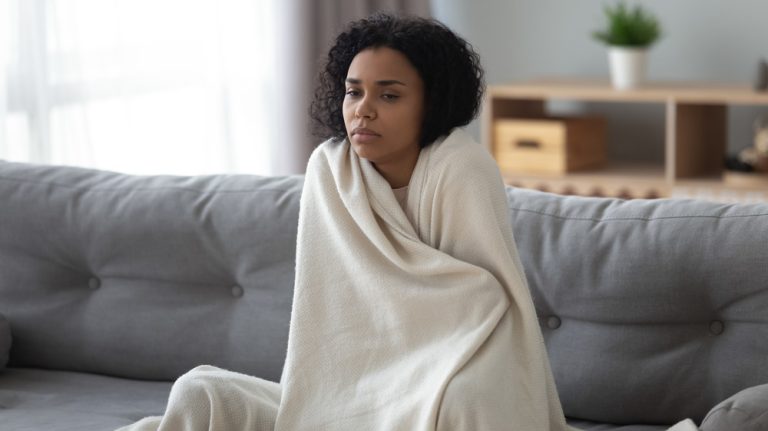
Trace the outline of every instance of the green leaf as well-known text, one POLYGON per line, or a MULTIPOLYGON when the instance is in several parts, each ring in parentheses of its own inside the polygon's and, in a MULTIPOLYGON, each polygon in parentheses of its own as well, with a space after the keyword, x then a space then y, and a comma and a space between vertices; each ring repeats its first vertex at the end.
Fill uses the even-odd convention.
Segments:
POLYGON ((613 7, 605 5, 603 9, 607 21, 605 29, 594 31, 591 35, 596 39, 608 45, 634 47, 647 47, 656 42, 661 36, 661 26, 655 16, 638 5, 631 9, 621 0, 613 7))

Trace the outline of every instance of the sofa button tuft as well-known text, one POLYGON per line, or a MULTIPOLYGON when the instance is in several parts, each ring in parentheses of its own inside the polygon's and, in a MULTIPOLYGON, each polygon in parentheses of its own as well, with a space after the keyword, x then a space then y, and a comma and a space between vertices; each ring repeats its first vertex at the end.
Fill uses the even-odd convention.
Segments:
POLYGON ((98 278, 94 277, 93 277, 89 279, 88 284, 89 288, 93 290, 98 289, 100 286, 100 281, 98 278))
POLYGON ((231 288, 231 292, 232 296, 237 298, 242 297, 244 292, 242 288, 242 287, 236 285, 231 288))
POLYGON ((724 330, 724 326, 723 322, 718 320, 715 320, 710 323, 709 327, 710 333, 714 335, 718 335, 722 334, 724 330))
POLYGON ((547 320, 547 327, 551 329, 558 329, 561 325, 561 320, 559 317, 555 316, 550 316, 547 320))

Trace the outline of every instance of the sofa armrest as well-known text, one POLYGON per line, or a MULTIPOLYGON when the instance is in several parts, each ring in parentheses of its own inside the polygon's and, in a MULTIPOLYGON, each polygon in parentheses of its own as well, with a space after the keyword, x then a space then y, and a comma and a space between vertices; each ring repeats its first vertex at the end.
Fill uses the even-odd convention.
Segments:
POLYGON ((10 324, 7 320, 4 315, 0 314, 0 370, 2 370, 6 365, 8 361, 11 344, 11 333, 10 324))
POLYGON ((768 430, 768 384, 763 384, 742 390, 714 407, 706 416, 702 422, 700 429, 704 431, 728 431, 732 430, 751 431, 768 430))

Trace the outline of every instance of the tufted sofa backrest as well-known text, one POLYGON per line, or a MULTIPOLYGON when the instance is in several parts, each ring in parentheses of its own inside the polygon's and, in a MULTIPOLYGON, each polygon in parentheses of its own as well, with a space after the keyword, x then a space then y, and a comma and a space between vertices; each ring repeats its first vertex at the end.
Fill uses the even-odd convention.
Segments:
POLYGON ((700 420, 710 408, 742 389, 768 381, 768 204, 732 205, 689 200, 633 200, 569 197, 509 188, 508 195, 514 232, 539 317, 565 413, 570 417, 613 423, 673 423, 685 417, 700 420))
POLYGON ((285 355, 292 296, 298 205, 303 181, 302 177, 212 176, 188 177, 158 176, 135 176, 70 167, 0 162, 0 312, 11 322, 13 341, 9 365, 92 372, 139 379, 172 380, 198 364, 210 364, 278 381, 285 355))

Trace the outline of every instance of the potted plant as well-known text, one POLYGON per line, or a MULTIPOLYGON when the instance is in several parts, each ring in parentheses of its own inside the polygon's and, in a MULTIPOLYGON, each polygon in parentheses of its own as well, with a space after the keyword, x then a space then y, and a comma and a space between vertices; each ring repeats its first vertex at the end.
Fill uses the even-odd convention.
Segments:
POLYGON ((638 87, 645 80, 648 48, 661 37, 661 27, 657 19, 639 5, 631 9, 621 2, 613 7, 605 6, 604 10, 607 20, 607 26, 604 30, 596 31, 592 35, 609 46, 609 61, 612 85, 617 89, 626 89, 638 87))

